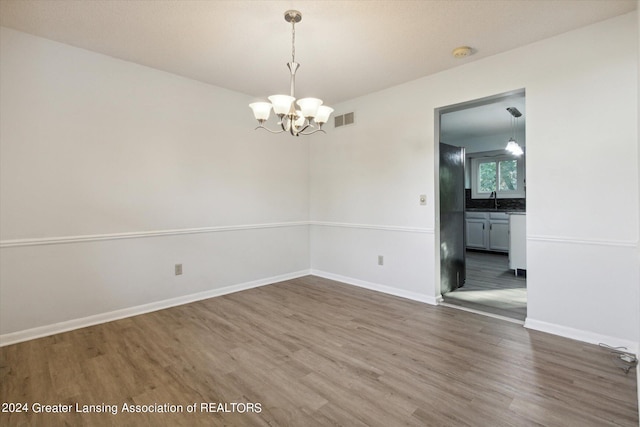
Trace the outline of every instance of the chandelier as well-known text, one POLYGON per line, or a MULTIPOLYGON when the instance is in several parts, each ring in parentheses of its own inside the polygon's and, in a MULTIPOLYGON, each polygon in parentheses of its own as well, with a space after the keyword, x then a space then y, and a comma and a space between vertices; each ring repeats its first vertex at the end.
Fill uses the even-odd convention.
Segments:
POLYGON ((273 95, 268 97, 270 102, 257 102, 248 104, 259 124, 255 129, 264 129, 272 133, 288 132, 295 136, 312 134, 318 132, 326 132, 322 128, 323 124, 327 122, 330 115, 334 110, 327 106, 322 105, 323 101, 317 98, 303 98, 296 101, 295 94, 295 74, 300 65, 295 60, 295 24, 301 21, 302 17, 301 12, 294 10, 290 10, 284 13, 285 21, 292 23, 292 61, 286 64, 290 71, 290 95, 273 95), (269 118, 272 109, 279 119, 280 129, 275 131, 268 128, 264 125, 269 118))

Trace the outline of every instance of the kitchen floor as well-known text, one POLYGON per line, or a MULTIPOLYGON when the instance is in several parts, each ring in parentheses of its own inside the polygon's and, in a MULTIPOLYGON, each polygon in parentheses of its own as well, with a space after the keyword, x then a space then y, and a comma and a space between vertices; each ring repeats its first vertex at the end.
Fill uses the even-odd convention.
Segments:
POLYGON ((508 268, 508 255, 466 250, 466 280, 464 286, 443 296, 445 303, 498 315, 521 321, 526 319, 526 279, 524 275, 515 276, 513 271, 508 268))

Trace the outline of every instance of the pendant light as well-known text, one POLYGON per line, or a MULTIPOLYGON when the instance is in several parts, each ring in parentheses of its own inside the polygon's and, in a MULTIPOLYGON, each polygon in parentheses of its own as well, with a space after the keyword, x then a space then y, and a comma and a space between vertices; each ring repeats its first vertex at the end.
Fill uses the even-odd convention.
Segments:
POLYGON ((510 114, 510 124, 511 136, 507 143, 505 150, 512 154, 512 155, 519 156, 523 154, 523 151, 521 147, 517 142, 514 136, 517 131, 518 118, 522 116, 522 113, 515 107, 509 107, 506 109, 510 114))

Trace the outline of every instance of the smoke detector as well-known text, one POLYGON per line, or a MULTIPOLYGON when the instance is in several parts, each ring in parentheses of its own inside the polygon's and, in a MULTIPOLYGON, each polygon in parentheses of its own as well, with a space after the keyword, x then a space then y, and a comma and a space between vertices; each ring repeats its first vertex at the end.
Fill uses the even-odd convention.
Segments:
POLYGON ((471 47, 467 46, 463 46, 453 49, 452 53, 453 57, 458 59, 467 57, 473 54, 474 53, 471 47))

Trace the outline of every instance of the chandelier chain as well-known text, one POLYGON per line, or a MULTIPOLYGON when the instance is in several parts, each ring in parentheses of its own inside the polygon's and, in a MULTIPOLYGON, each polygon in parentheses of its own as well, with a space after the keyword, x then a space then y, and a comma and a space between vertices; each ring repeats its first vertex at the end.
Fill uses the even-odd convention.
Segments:
POLYGON ((295 62, 295 20, 290 21, 292 22, 292 62, 295 62))

